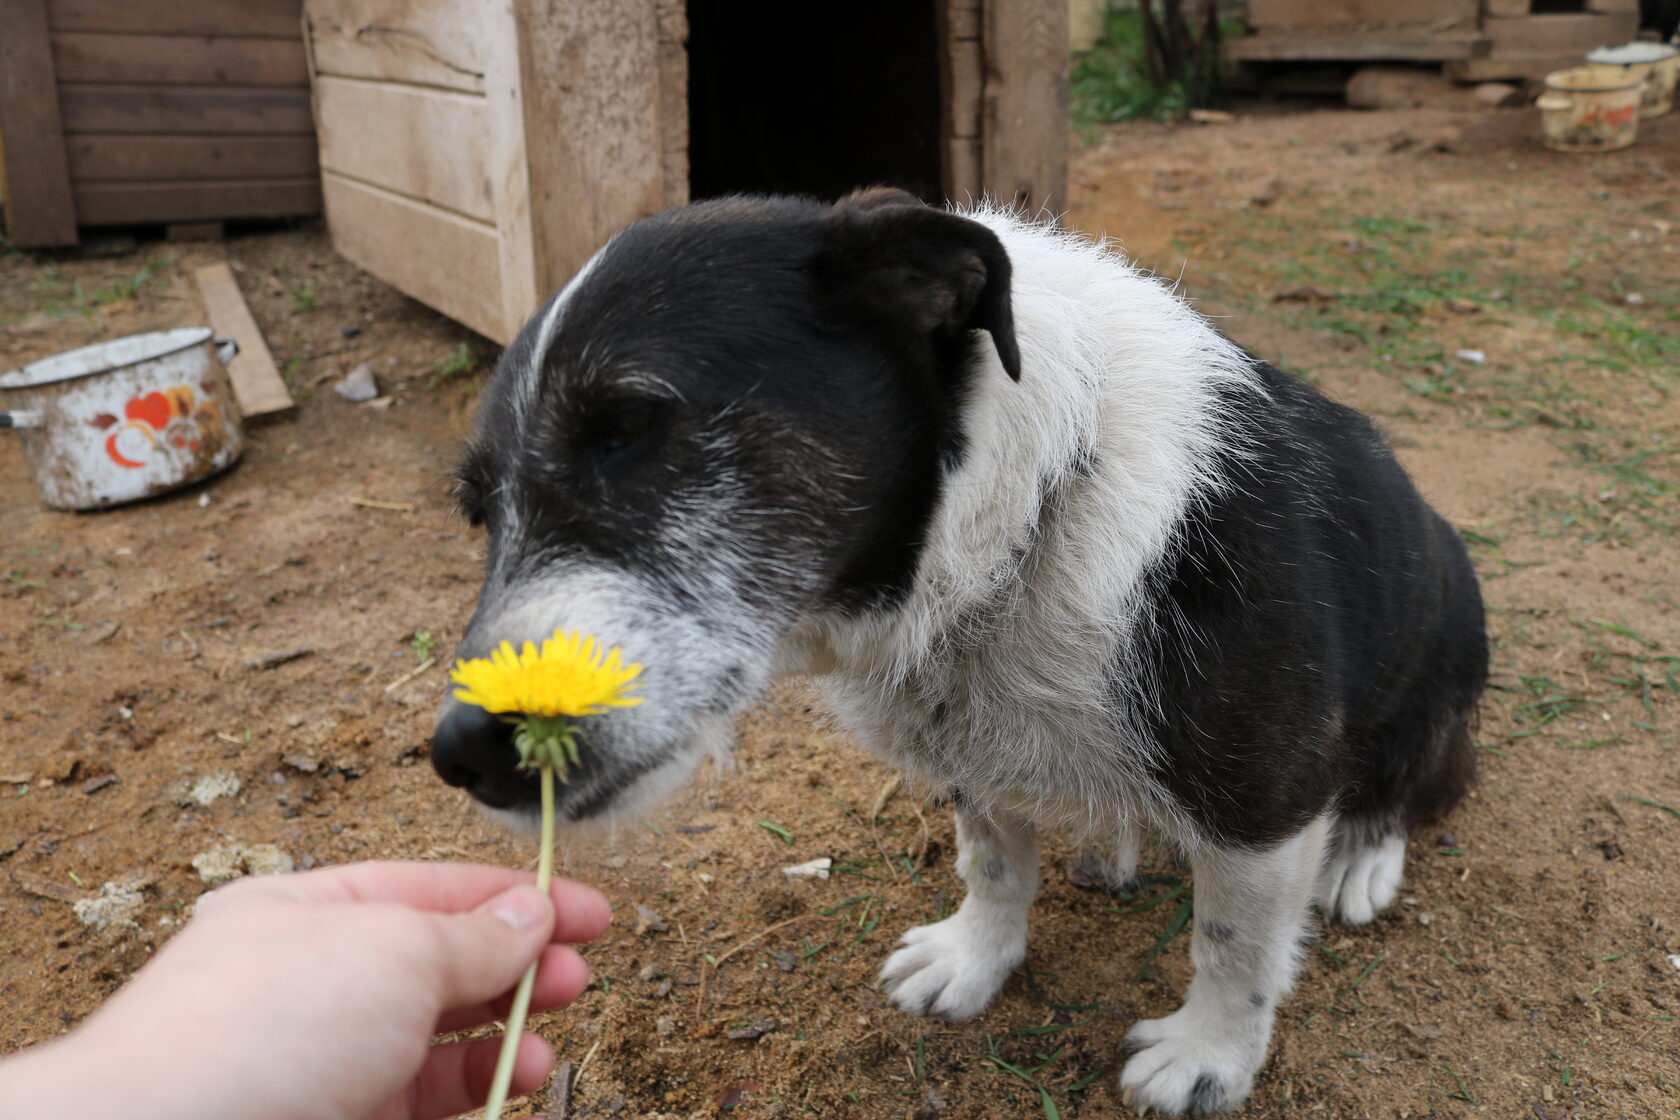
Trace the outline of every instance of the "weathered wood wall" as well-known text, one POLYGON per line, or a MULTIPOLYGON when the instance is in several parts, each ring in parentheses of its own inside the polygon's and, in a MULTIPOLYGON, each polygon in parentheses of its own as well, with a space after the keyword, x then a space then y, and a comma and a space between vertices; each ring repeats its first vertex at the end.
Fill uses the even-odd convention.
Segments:
POLYGON ((318 212, 320 203, 301 24, 301 0, 0 0, 5 52, 24 56, 0 74, 20 64, 36 92, 20 98, 15 74, 0 93, 0 107, 27 105, 35 123, 25 129, 2 118, 8 180, 54 178, 50 192, 60 216, 47 221, 42 201, 10 207, 13 241, 28 245, 73 243, 74 227, 275 217, 318 212), (57 135, 64 171, 59 175, 33 166, 57 135), (41 104, 42 74, 54 101, 49 117, 41 104))

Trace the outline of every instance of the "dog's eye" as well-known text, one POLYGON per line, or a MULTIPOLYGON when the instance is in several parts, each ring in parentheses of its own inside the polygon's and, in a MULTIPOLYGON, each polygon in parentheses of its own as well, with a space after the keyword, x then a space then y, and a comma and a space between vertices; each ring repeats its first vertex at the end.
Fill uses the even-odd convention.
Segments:
POLYGON ((601 443, 607 450, 617 450, 627 447, 644 439, 652 429, 655 412, 654 406, 650 404, 639 404, 618 408, 603 418, 599 430, 601 443))

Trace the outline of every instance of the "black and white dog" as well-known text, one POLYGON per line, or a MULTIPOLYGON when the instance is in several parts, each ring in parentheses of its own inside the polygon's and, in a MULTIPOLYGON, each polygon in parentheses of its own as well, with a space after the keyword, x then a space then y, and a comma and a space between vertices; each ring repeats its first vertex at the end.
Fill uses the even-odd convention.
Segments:
MULTIPOLYGON (((582 770, 560 791, 559 812, 571 822, 635 812, 672 791, 705 755, 727 751, 733 718, 778 675, 809 674, 863 744, 954 799, 965 900, 953 918, 909 931, 880 974, 893 1003, 908 1012, 967 1019, 982 1011, 1024 956, 1030 907, 1040 879, 1035 826, 1072 826, 1112 841, 1123 876, 1135 867, 1140 832, 1150 831, 1189 855, 1195 883, 1194 980, 1180 1011, 1135 1025, 1120 1085, 1133 1107, 1171 1113, 1223 1111, 1243 1103, 1267 1052, 1275 1008, 1289 991, 1310 906, 1363 924, 1396 898, 1410 825, 1451 809, 1473 777, 1472 722, 1488 658, 1478 584, 1456 533, 1423 502, 1368 420, 1239 350, 1164 286, 1108 249, 995 209, 953 214, 880 189, 827 205, 799 199, 736 198, 700 203, 641 221, 619 234, 529 324, 502 357, 459 474, 461 506, 489 534, 486 578, 460 656, 569 629, 591 631, 645 664, 640 705, 587 719, 582 770)), ((506 724, 449 700, 432 743, 438 773, 487 805, 530 820, 538 787, 516 764, 506 724)))

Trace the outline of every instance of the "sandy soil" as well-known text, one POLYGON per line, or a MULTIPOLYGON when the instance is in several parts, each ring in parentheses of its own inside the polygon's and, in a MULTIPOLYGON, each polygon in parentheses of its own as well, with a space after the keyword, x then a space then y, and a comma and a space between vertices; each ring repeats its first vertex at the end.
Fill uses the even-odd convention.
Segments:
MULTIPOLYGON (((1680 769, 1674 758, 1680 634, 1676 434, 1680 424, 1680 118, 1655 121, 1632 151, 1596 158, 1542 152, 1531 115, 1253 110, 1226 126, 1118 126, 1075 156, 1069 225, 1120 238, 1142 264, 1175 278, 1242 343, 1381 417, 1425 492, 1468 533, 1490 605, 1497 673, 1483 713, 1481 786, 1447 823, 1413 838, 1403 902, 1367 929, 1321 928, 1246 1115, 1641 1117, 1680 1112, 1680 769)), ((446 656, 474 602, 480 542, 450 511, 445 474, 493 349, 335 258, 317 230, 236 237, 221 247, 148 244, 115 259, 0 258, 0 366, 9 367, 92 339, 202 320, 189 268, 226 251, 302 404, 297 419, 256 429, 246 461, 220 479, 156 502, 92 516, 40 508, 14 440, 0 439, 0 999, 0 1052, 56 1036, 88 1013, 167 938, 204 888, 191 858, 226 844, 276 844, 301 866, 371 857, 531 862, 529 842, 503 837, 432 776, 423 754, 441 671, 413 673, 431 647, 446 656), (126 875, 145 880, 134 924, 91 929, 71 904, 126 875), (396 400, 387 410, 346 404, 327 383, 367 359, 396 400), (190 788, 214 774, 237 777, 239 792, 199 805, 190 788), (308 651, 268 669, 262 657, 308 651)), ((816 721, 797 687, 744 718, 735 773, 705 777, 649 824, 568 856, 571 870, 621 903, 615 929, 589 953, 598 978, 577 1006, 539 1021, 578 1076, 572 1116, 983 1117, 1118 1116, 1116 1045, 1132 1020, 1171 1011, 1189 978, 1182 871, 1156 853, 1149 887, 1127 899, 1073 884, 1070 841, 1049 843, 1029 965, 981 1020, 960 1025, 912 1020, 885 1007, 870 981, 899 931, 948 911, 960 897, 949 820, 900 793, 880 801, 891 774, 816 721), (838 865, 829 881, 787 882, 780 869, 822 855, 838 865)))

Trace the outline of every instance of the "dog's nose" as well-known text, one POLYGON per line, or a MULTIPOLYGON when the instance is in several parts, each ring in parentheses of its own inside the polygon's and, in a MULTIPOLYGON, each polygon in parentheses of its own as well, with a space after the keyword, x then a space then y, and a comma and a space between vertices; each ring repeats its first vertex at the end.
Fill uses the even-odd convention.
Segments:
POLYGON ((512 744, 512 726, 475 705, 451 704, 436 726, 431 747, 431 759, 435 770, 448 785, 466 789, 476 799, 494 808, 509 808, 523 801, 527 780, 517 769, 517 753, 512 744))

